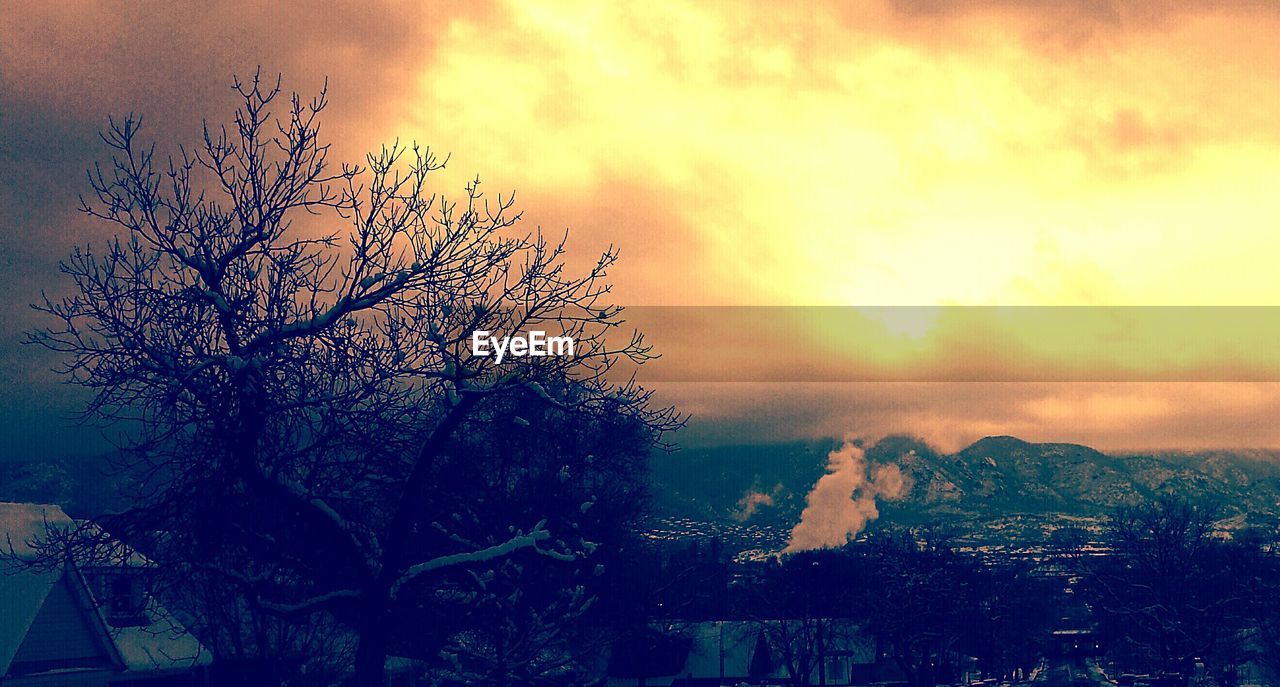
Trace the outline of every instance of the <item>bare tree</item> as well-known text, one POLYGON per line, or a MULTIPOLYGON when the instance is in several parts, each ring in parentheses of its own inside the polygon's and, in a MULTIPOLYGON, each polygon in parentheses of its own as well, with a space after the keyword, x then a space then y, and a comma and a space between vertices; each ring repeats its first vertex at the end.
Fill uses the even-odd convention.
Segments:
POLYGON ((996 559, 976 568, 972 579, 973 605, 965 612, 967 628, 957 647, 967 655, 977 657, 979 666, 987 676, 1004 680, 1030 672, 1044 654, 1051 630, 1050 624, 1058 618, 1056 610, 1064 605, 1055 582, 1041 578, 1033 565, 1022 561, 996 559))
POLYGON ((1221 684, 1230 684, 1250 631, 1249 614, 1253 603, 1251 582, 1263 565, 1256 545, 1223 539, 1214 531, 1219 510, 1211 505, 1196 504, 1168 494, 1146 504, 1118 509, 1110 520, 1105 540, 1111 550, 1108 556, 1079 558, 1092 604, 1119 651, 1130 650, 1131 659, 1146 662, 1146 667, 1190 675, 1195 659, 1204 659, 1221 684))
MULTIPOLYGON (((67 356, 66 377, 95 393, 86 414, 125 430, 129 470, 137 475, 136 507, 112 519, 111 527, 121 539, 149 542, 147 551, 170 584, 180 585, 198 572, 232 585, 256 609, 291 618, 326 612, 348 624, 359 635, 354 667, 361 685, 380 685, 399 610, 408 605, 429 608, 469 594, 484 594, 484 571, 515 555, 578 562, 598 544, 574 527, 574 516, 592 510, 590 497, 549 519, 530 509, 492 509, 441 491, 465 491, 466 465, 475 455, 469 435, 519 434, 540 417, 574 418, 583 426, 619 428, 647 449, 682 422, 616 365, 645 363, 652 355, 639 334, 618 333, 622 309, 609 303, 606 274, 618 255, 611 249, 582 274, 572 275, 564 264, 565 242, 518 230, 512 196, 485 197, 474 180, 456 202, 430 192, 428 181, 445 163, 426 149, 393 145, 367 157, 365 165, 332 165, 318 123, 327 98, 281 100, 281 89, 255 78, 234 84, 242 102, 230 127, 205 127, 203 141, 162 161, 138 139, 140 119, 113 120, 102 139, 114 151, 111 164, 91 170, 82 212, 115 226, 119 234, 102 252, 79 248, 61 267, 75 285, 73 296, 36 305, 58 323, 31 336, 31 341, 67 356), (543 329, 575 340, 574 355, 509 358, 473 355, 470 336, 477 331, 511 334, 543 329), (514 414, 512 407, 539 408, 540 416, 514 414)), ((612 469, 588 441, 557 457, 570 483, 612 469)))
POLYGON ((1260 666, 1273 681, 1280 677, 1280 538, 1277 531, 1272 527, 1249 531, 1244 538, 1246 543, 1255 547, 1257 554, 1249 584, 1251 588, 1252 614, 1256 630, 1252 638, 1256 650, 1250 658, 1260 666))
POLYGON ((950 540, 950 533, 939 529, 926 529, 912 532, 881 532, 853 549, 862 560, 862 573, 858 580, 860 592, 856 605, 864 616, 868 629, 903 671, 912 685, 931 685, 951 679, 955 650, 965 629, 966 620, 977 606, 975 587, 979 577, 978 562, 955 551, 950 540))
POLYGON ((793 685, 827 684, 826 660, 832 650, 848 642, 853 624, 849 617, 840 617, 840 613, 848 614, 850 597, 846 587, 849 570, 843 553, 816 551, 791 555, 781 560, 764 563, 757 569, 744 611, 763 638, 770 652, 786 670, 793 685))

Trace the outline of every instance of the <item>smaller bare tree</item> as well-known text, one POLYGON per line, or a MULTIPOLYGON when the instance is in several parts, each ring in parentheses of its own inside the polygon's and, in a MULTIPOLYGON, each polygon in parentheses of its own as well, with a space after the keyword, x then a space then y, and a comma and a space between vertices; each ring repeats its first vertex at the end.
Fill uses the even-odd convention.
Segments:
POLYGON ((798 553, 780 561, 766 563, 757 569, 744 610, 754 626, 758 628, 772 656, 786 669, 790 682, 795 685, 827 684, 826 660, 833 650, 852 639, 853 621, 849 616, 849 600, 842 577, 846 560, 842 554, 828 551, 798 553))

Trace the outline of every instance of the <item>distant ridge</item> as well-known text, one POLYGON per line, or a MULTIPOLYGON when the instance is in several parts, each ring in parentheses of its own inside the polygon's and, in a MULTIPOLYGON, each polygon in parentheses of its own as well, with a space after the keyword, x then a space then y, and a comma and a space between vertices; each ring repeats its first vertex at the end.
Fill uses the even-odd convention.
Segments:
MULTIPOLYGON (((1067 443, 1034 443, 1010 436, 987 436, 953 454, 943 453, 916 437, 894 434, 866 448, 870 461, 897 463, 914 482, 909 494, 902 502, 882 504, 881 524, 959 523, 976 528, 1013 519, 1102 518, 1119 506, 1135 504, 1165 493, 1176 493, 1195 500, 1216 502, 1238 527, 1280 521, 1280 451, 1184 451, 1108 454, 1083 445, 1067 443)), ((838 444, 834 441, 703 448, 654 458, 655 503, 660 514, 725 522, 741 521, 740 498, 749 491, 769 492, 772 505, 755 509, 748 521, 779 528, 790 527, 798 518, 806 494, 824 469, 826 453, 838 444)))

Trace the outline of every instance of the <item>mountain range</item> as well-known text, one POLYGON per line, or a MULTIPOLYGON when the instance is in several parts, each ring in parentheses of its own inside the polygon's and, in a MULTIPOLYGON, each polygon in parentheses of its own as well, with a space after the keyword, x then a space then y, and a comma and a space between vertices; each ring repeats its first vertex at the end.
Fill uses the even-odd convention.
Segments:
MULTIPOLYGON (((1224 529, 1280 524, 1280 451, 1262 450, 1106 453, 1081 445, 1065 443, 1034 443, 1007 436, 986 437, 954 453, 946 453, 917 438, 897 434, 863 446, 868 462, 897 464, 911 484, 901 500, 879 502, 880 518, 871 526, 949 524, 987 541, 1034 540, 1063 522, 1096 523, 1119 506, 1136 504, 1166 492, 1220 505, 1224 529)), ((712 533, 749 544, 743 548, 780 546, 799 519, 808 493, 825 471, 828 453, 839 446, 838 440, 691 448, 652 458, 653 530, 669 538, 712 533)), ((54 461, 0 461, 0 500, 59 503, 77 517, 92 517, 120 506, 108 465, 109 454, 69 457, 54 461)))
MULTIPOLYGON (((1009 436, 986 437, 955 453, 943 453, 918 438, 892 435, 864 448, 869 462, 897 464, 912 485, 901 500, 882 502, 880 524, 951 523, 969 530, 1000 531, 1016 520, 1038 530, 1045 521, 1099 520, 1119 506, 1136 504, 1166 492, 1220 505, 1225 528, 1280 522, 1280 451, 1218 451, 1109 454, 1081 445, 1062 443, 1033 443, 1009 436)), ((788 529, 799 520, 806 495, 825 470, 827 453, 839 445, 835 440, 767 445, 733 446, 692 449, 657 457, 653 462, 655 509, 659 517, 736 526, 748 523, 767 528, 788 529)))

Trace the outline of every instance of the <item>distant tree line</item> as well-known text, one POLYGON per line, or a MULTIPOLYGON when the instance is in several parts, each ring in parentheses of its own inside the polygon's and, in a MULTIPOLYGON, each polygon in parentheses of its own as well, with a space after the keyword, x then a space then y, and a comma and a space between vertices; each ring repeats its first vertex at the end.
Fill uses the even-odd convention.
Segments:
MULTIPOLYGON (((1197 676, 1222 687, 1237 687, 1246 664, 1274 676, 1280 673, 1280 559, 1274 532, 1254 529, 1223 531, 1221 509, 1170 495, 1113 512, 1099 533, 1068 526, 1056 532, 1040 556, 1008 556, 959 550, 953 537, 941 529, 882 529, 841 549, 812 551, 740 566, 731 565, 714 543, 684 549, 684 555, 650 553, 648 566, 631 566, 634 589, 648 593, 648 608, 640 608, 642 594, 631 597, 627 613, 651 633, 665 624, 678 633, 680 620, 738 619, 756 623, 770 652, 799 685, 822 677, 824 654, 850 620, 875 643, 877 657, 898 666, 913 686, 955 682, 971 658, 983 675, 1001 680, 1029 674, 1045 657, 1068 657, 1051 635, 1056 630, 1086 631, 1077 658, 1094 653, 1116 674, 1155 675, 1167 683, 1185 683, 1197 676)), ((661 643, 653 638, 626 643, 643 650, 661 643)))
POLYGON ((1276 554, 1276 532, 1263 529, 1222 530, 1223 512, 1219 505, 1194 502, 1174 495, 1165 495, 1147 504, 1119 508, 1109 520, 1102 537, 1104 555, 1077 546, 1072 569, 1081 576, 1081 592, 1088 601, 1111 662, 1118 673, 1163 673, 1184 678, 1202 673, 1222 687, 1238 685, 1240 669, 1250 663, 1275 677, 1280 671, 1280 562, 1276 554))
POLYGON ((950 535, 942 530, 883 531, 841 549, 811 551, 753 563, 731 564, 715 541, 680 547, 654 545, 629 568, 633 593, 617 616, 633 619, 630 636, 619 643, 630 652, 661 652, 662 639, 652 635, 667 627, 670 636, 678 636, 685 622, 704 620, 739 620, 756 625, 771 657, 797 685, 823 681, 827 652, 841 641, 851 624, 872 641, 878 659, 896 665, 912 685, 936 685, 961 678, 960 657, 977 657, 979 668, 988 675, 1006 678, 1028 674, 1043 657, 1061 599, 1057 582, 1036 574, 1032 563, 1023 561, 990 562, 957 550, 950 535))

